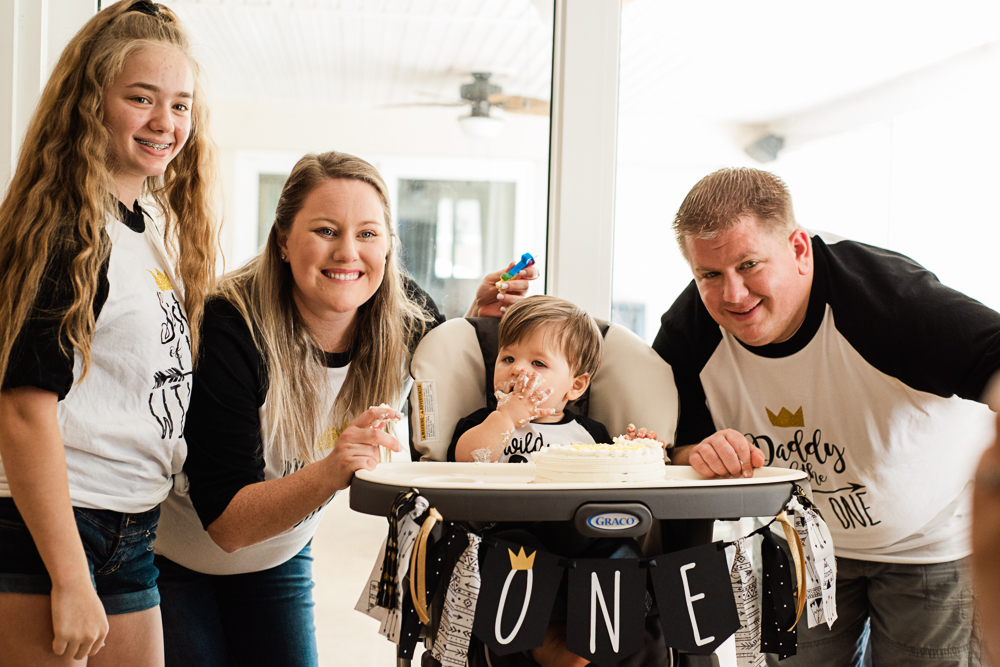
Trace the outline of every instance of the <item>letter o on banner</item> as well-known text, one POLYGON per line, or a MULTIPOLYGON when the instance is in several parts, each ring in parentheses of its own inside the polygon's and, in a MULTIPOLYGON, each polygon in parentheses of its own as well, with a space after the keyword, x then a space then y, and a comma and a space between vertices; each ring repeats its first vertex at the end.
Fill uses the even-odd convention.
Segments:
POLYGON ((564 570, 559 564, 559 558, 533 546, 526 546, 498 540, 496 546, 488 546, 481 574, 481 585, 472 632, 495 654, 501 656, 529 650, 542 645, 557 592, 564 570))

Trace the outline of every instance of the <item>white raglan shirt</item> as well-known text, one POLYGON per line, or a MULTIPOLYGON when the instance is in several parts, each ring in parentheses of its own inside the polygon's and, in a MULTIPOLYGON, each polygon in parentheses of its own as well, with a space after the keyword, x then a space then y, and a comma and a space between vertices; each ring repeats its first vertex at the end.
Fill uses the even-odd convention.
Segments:
MULTIPOLYGON (((173 474, 180 471, 186 454, 183 429, 191 391, 191 347, 189 326, 173 274, 154 225, 146 220, 144 233, 135 231, 116 218, 110 218, 106 230, 112 245, 107 269, 108 295, 98 315, 91 346, 91 368, 82 382, 82 356, 75 350, 72 386, 56 410, 65 452, 71 502, 74 506, 134 513, 151 510, 165 499, 171 487, 173 474)), ((6 476, 0 461, 0 496, 11 497, 6 476)))
POLYGON ((677 445, 695 444, 714 432, 731 427, 747 435, 762 449, 767 465, 803 469, 809 476, 811 494, 829 526, 838 556, 884 562, 922 563, 945 562, 968 556, 971 477, 977 459, 994 434, 993 413, 978 401, 988 380, 1000 365, 1000 314, 940 284, 932 274, 902 255, 849 241, 826 242, 814 235, 815 274, 806 321, 789 341, 760 347, 745 346, 711 319, 692 283, 663 318, 654 347, 673 368, 681 400, 677 445))

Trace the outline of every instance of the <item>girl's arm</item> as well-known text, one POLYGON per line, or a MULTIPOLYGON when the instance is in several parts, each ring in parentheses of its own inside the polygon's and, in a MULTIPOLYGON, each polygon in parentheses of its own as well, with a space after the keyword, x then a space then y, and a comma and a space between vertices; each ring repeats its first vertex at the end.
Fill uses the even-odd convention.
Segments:
POLYGON ((217 544, 228 553, 263 541, 287 531, 329 500, 335 492, 347 488, 358 469, 373 470, 379 458, 379 445, 399 452, 399 445, 395 438, 379 428, 372 428, 376 422, 402 418, 401 414, 391 409, 380 407, 367 410, 346 428, 337 441, 333 452, 325 458, 281 478, 248 485, 239 490, 219 517, 208 526, 208 533, 217 544))
POLYGON ((0 452, 11 493, 18 509, 28 528, 52 581, 51 603, 54 638, 52 649, 58 655, 69 655, 78 660, 98 652, 108 632, 108 623, 103 606, 91 582, 90 570, 79 535, 70 500, 64 450, 57 419, 57 394, 30 386, 24 386, 0 392, 0 452))

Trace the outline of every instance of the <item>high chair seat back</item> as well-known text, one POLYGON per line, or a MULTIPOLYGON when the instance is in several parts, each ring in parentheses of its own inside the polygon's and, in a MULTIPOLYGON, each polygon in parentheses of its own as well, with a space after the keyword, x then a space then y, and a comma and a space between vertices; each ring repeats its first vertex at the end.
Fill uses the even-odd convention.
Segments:
MULTIPOLYGON (((498 318, 466 318, 447 321, 426 335, 415 351, 409 368, 414 381, 410 396, 411 419, 410 448, 414 460, 445 461, 454 430, 460 419, 483 407, 495 407, 496 401, 493 392, 493 370, 498 350, 498 318)), ((677 422, 678 400, 671 367, 641 339, 625 327, 597 320, 605 340, 603 360, 586 394, 569 406, 572 411, 603 423, 612 436, 624 434, 629 423, 656 432, 658 438, 672 447, 677 422)))

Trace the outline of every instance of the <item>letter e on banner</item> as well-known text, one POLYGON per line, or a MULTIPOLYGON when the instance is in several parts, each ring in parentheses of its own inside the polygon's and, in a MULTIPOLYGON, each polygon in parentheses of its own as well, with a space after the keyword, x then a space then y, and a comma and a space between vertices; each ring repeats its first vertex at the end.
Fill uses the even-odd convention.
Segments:
POLYGON ((704 655, 711 654, 741 626, 733 594, 727 560, 721 543, 713 543, 678 552, 656 556, 656 565, 650 570, 666 645, 689 652, 704 655))
POLYGON ((496 545, 488 547, 481 574, 481 584, 472 631, 493 653, 499 656, 525 651, 542 645, 555 598, 564 570, 558 564, 559 558, 547 552, 499 540, 496 545))
POLYGON ((576 569, 569 569, 567 615, 567 649, 599 666, 615 665, 643 648, 645 635, 645 570, 638 568, 638 559, 576 559, 576 569))

